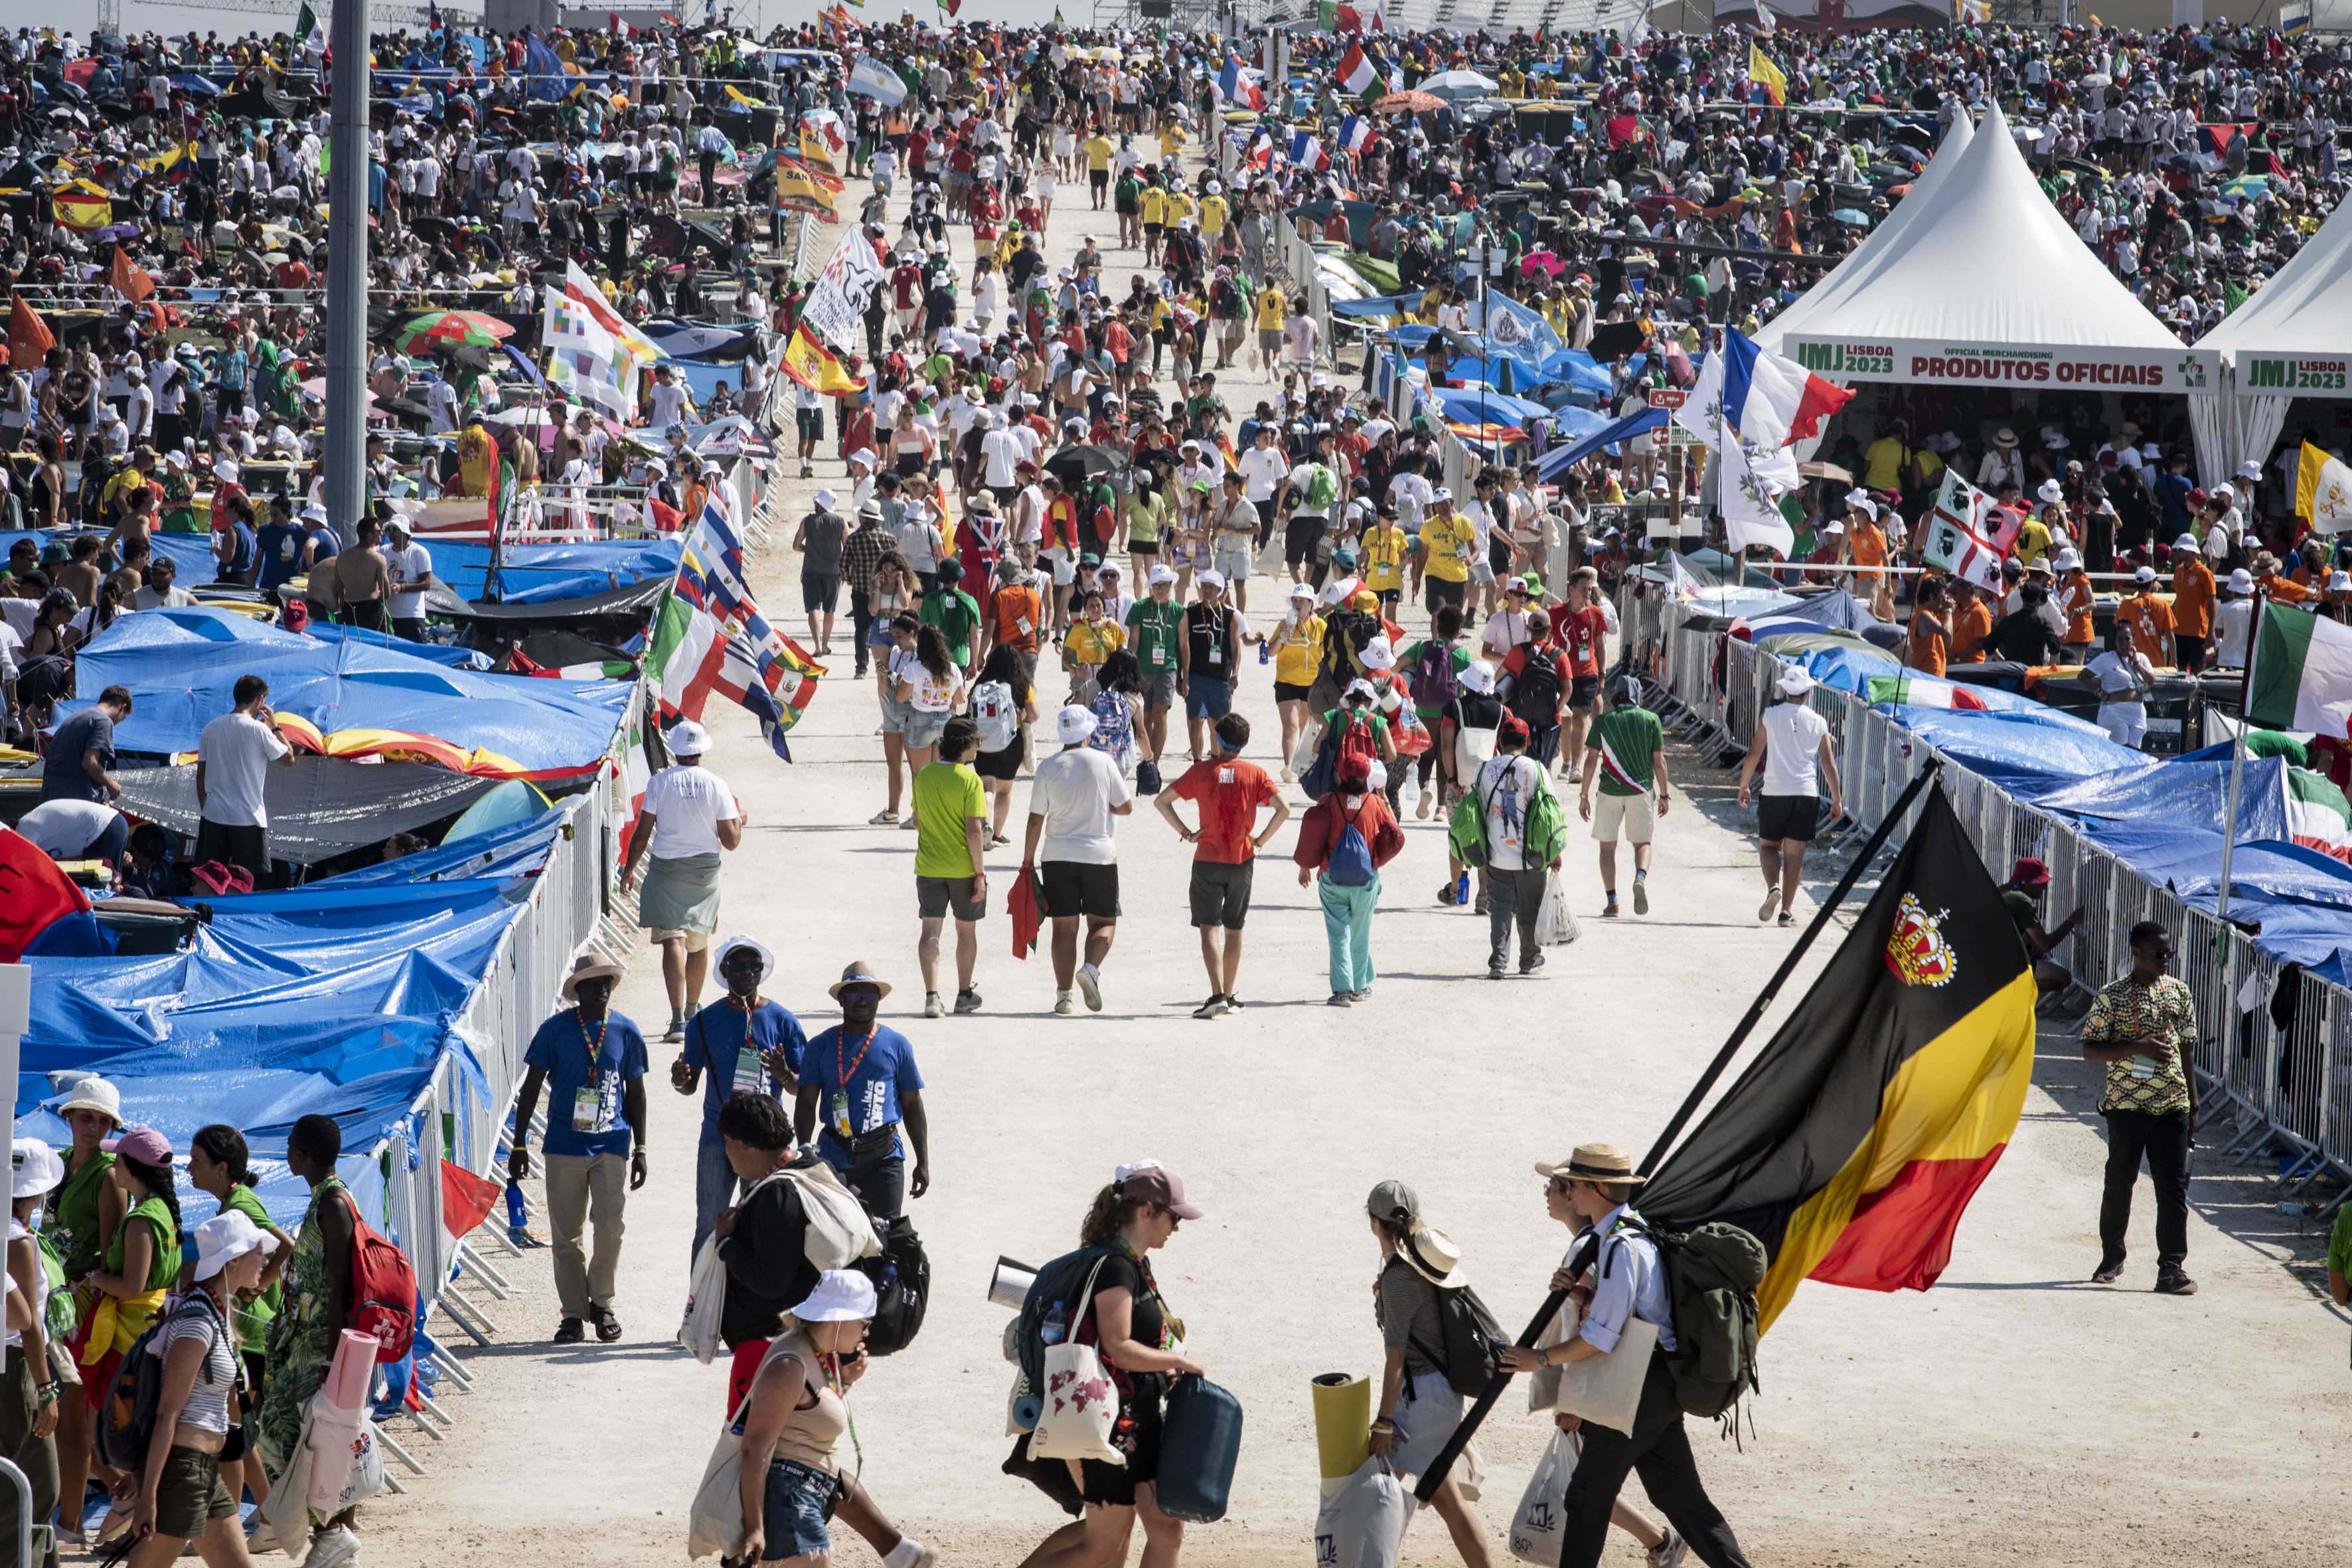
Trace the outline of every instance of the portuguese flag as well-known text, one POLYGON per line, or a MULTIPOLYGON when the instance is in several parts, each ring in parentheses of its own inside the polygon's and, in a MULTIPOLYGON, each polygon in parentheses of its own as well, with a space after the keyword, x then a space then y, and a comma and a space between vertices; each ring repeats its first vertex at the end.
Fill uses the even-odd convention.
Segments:
POLYGON ((2035 986, 2026 952, 1994 884, 1937 784, 1888 875, 1813 986, 1749 1068, 1643 1187, 1639 1210, 1653 1222, 1676 1228, 1723 1219, 1753 1232, 1773 1259, 1757 1295, 1767 1329, 1806 1279, 1874 1290, 1928 1288, 1946 1268, 1960 1216, 2015 1131, 2030 1081, 2035 1041, 2035 986))
POLYGON ((2347 735, 2347 718, 2352 718, 2352 627, 2309 612, 2270 601, 2261 607, 2250 665, 2243 714, 2249 722, 2267 728, 2313 732, 2339 740, 2347 735))

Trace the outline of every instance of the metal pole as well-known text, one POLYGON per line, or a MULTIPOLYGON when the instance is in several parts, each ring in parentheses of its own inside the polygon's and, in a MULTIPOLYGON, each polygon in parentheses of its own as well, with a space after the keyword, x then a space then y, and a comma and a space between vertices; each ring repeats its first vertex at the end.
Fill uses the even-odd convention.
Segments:
POLYGON ((365 503, 366 320, 370 263, 367 221, 369 98, 367 0, 334 0, 330 37, 332 48, 329 271, 327 289, 327 414, 322 453, 329 521, 344 548, 354 542, 365 503))
POLYGON ((2251 697, 2260 623, 2264 614, 2266 595, 2258 588, 2249 625, 2238 726, 2231 741, 2231 767, 2226 798, 2217 910, 2220 923, 2216 934, 2217 951, 2226 952, 2231 930, 2229 911, 2231 894, 2231 866, 2240 800, 2248 707, 2251 697))
MULTIPOLYGON (((1931 752, 1925 765, 1886 813, 1799 939, 1637 1167, 1644 1175, 1654 1173, 1678 1136, 1722 1074, 1809 949, 1912 804, 1942 766, 1941 755, 1931 752)), ((1428 1502, 1515 1374, 1498 1371, 1428 1467, 1414 1490, 1418 1501, 1428 1502)), ((1528 1349, 1561 1308, 1566 1292, 1551 1292, 1515 1343, 1528 1349)))

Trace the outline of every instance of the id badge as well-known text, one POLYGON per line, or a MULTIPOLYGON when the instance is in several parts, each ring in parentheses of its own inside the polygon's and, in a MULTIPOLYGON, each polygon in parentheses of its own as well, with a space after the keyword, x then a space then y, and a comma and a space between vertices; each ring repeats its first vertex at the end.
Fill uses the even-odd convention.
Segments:
POLYGON ((572 1131, 584 1133, 593 1133, 604 1130, 601 1125, 602 1099, 600 1089, 593 1085, 581 1088, 576 1091, 572 1120, 572 1131))
POLYGON ((1163 646, 1153 647, 1153 660, 1155 668, 1166 666, 1169 661, 1169 649, 1163 646))
POLYGON ((758 1047, 746 1043, 740 1050, 733 1088, 736 1092, 763 1092, 765 1086, 765 1070, 758 1047))
POLYGON ((855 1135, 850 1121, 850 1101, 845 1090, 835 1089, 830 1097, 829 1110, 835 1131, 839 1138, 845 1140, 855 1135))

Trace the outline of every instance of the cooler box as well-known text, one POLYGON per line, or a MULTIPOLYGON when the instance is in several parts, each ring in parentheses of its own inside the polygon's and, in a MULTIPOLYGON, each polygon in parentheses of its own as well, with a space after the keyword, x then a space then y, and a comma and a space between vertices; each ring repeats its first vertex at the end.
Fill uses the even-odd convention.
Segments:
POLYGON ((1196 1374, 1177 1378, 1168 1395, 1163 1418, 1157 1489, 1159 1506, 1169 1517, 1191 1523, 1214 1523, 1225 1516, 1244 1424, 1241 1405, 1231 1393, 1196 1374))

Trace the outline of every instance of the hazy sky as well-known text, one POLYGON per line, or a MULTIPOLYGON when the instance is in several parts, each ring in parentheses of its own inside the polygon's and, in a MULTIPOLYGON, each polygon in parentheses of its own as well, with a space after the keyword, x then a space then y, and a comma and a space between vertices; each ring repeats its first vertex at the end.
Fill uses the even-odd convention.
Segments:
MULTIPOLYGON (((268 33, 288 29, 299 5, 297 0, 262 11, 231 10, 224 6, 197 4, 163 5, 149 0, 122 0, 122 21, 128 29, 175 35, 194 29, 239 37, 250 29, 268 33)), ((97 17, 96 0, 43 0, 42 5, 5 15, 19 8, 0 6, 0 24, 11 28, 26 23, 37 8, 42 25, 68 28, 85 37, 97 17)), ((778 22, 794 24, 814 19, 821 6, 818 0, 738 0, 737 17, 761 32, 778 22)), ((1013 24, 1034 24, 1051 19, 1055 0, 968 0, 961 16, 1013 24)), ((929 18, 939 15, 931 0, 908 7, 902 0, 869 0, 867 15, 880 20, 906 8, 929 18)), ((1096 7, 1087 0, 1063 0, 1066 17, 1074 26, 1091 26, 1096 7)), ((332 0, 314 0, 323 21, 332 0)), ((1105 16, 1115 15, 1124 6, 1110 3, 1102 7, 1105 16)), ((386 27, 378 12, 377 29, 386 27)), ((420 12, 425 0, 415 0, 420 12)))

